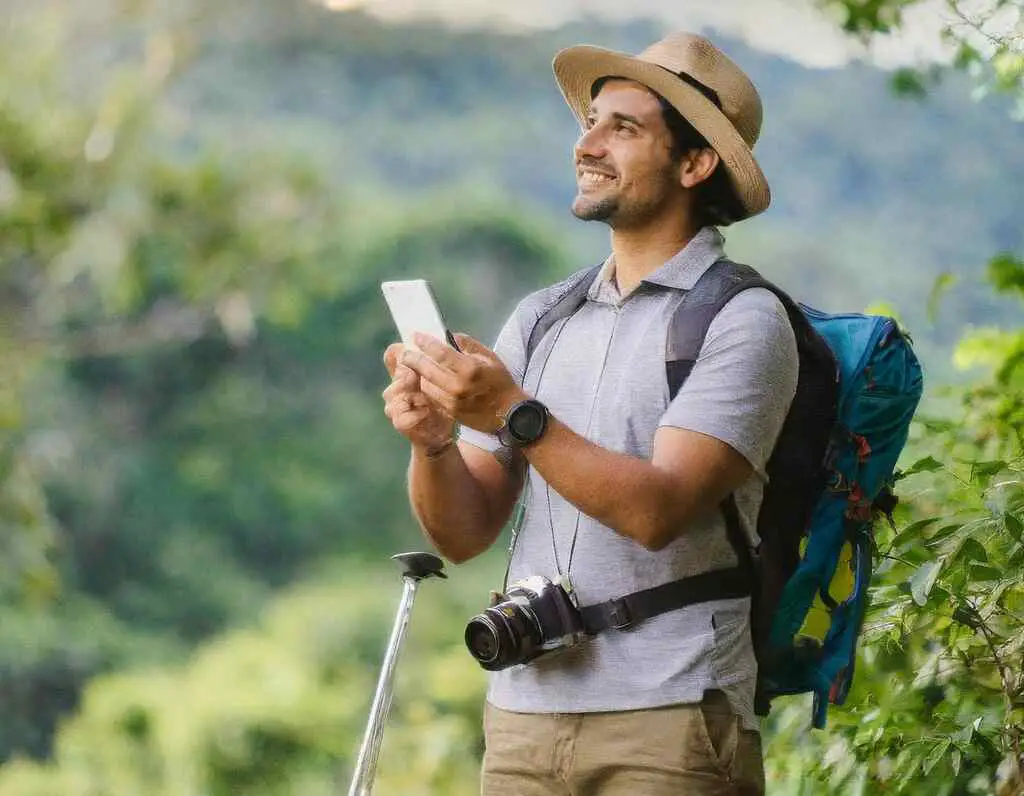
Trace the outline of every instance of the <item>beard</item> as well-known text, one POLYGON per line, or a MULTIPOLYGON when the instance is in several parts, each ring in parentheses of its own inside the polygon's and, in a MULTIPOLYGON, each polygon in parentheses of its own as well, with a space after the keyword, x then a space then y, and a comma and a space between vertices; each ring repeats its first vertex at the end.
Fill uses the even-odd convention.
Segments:
POLYGON ((612 229, 625 229, 643 226, 660 215, 664 208, 664 197, 657 194, 639 199, 633 198, 624 202, 618 195, 598 197, 589 197, 581 194, 576 197, 571 207, 573 215, 582 221, 596 221, 605 223, 612 229))
POLYGON ((610 225, 619 207, 618 197, 611 196, 593 199, 579 194, 574 201, 571 209, 573 214, 579 219, 585 221, 592 221, 609 222, 610 225))
POLYGON ((636 191, 622 191, 622 186, 615 184, 610 191, 593 194, 580 190, 574 200, 571 209, 574 216, 583 221, 597 221, 606 223, 611 229, 624 229, 644 226, 663 212, 675 185, 676 175, 674 167, 670 165, 662 169, 648 173, 642 178, 646 188, 639 196, 636 191))

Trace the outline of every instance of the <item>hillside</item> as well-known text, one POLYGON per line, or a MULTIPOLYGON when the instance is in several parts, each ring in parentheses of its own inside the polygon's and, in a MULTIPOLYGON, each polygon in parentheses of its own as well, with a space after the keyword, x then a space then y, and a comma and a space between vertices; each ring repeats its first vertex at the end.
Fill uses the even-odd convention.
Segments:
MULTIPOLYGON (((295 11, 234 28, 235 36, 211 45, 177 90, 176 101, 194 122, 193 135, 216 140, 230 135, 231 148, 300 151, 344 191, 370 184, 394 201, 428 203, 472 196, 532 212, 546 221, 566 245, 573 262, 586 263, 604 254, 605 231, 573 221, 566 210, 573 188, 568 158, 576 127, 552 80, 549 62, 557 48, 581 41, 634 51, 660 35, 651 23, 615 28, 584 24, 527 36, 451 31, 427 24, 388 27, 357 12, 332 13, 302 4, 295 11), (239 129, 238 115, 254 122, 239 129)), ((753 75, 765 102, 766 118, 758 152, 775 198, 768 214, 733 231, 734 253, 759 265, 809 301, 833 309, 884 301, 893 305, 924 339, 948 345, 963 322, 990 320, 994 312, 988 290, 979 287, 986 259, 998 250, 1020 250, 1024 244, 1024 218, 1019 187, 1024 181, 1024 130, 998 101, 965 104, 966 82, 950 78, 922 102, 894 96, 890 75, 863 65, 814 71, 726 40, 722 46, 753 75), (965 284, 951 293, 940 328, 928 328, 922 301, 937 275, 955 272, 965 284)))

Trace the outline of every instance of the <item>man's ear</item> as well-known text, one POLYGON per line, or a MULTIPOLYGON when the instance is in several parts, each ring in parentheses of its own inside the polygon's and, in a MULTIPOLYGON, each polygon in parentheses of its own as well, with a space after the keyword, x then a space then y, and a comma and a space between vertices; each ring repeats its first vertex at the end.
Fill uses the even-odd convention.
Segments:
POLYGON ((711 176, 720 161, 719 154, 710 148, 692 149, 684 155, 680 163, 680 183, 684 188, 691 189, 711 176))

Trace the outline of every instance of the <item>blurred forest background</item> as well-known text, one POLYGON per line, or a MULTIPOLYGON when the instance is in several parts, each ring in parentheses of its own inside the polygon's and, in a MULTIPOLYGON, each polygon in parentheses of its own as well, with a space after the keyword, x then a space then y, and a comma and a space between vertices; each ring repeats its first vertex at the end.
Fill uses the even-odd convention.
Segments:
MULTIPOLYGON (((582 41, 636 51, 664 33, 658 22, 578 22, 550 31, 453 30, 434 22, 387 24, 360 10, 331 11, 302 0, 3 2, 0 29, 0 688, 0 795, 5 796, 304 796, 344 792, 401 586, 388 555, 424 546, 404 496, 405 446, 382 417, 382 350, 395 337, 377 286, 382 279, 428 277, 454 327, 489 341, 521 295, 604 256, 606 230, 572 220, 570 150, 577 129, 550 76, 550 59, 559 47, 582 41)), ((880 567, 855 690, 824 732, 810 731, 807 703, 793 698, 767 722, 769 793, 1024 793, 1024 263, 1024 73, 1019 0, 982 5, 1018 21, 994 40, 982 14, 949 34, 958 54, 951 68, 885 72, 864 64, 813 70, 720 36, 722 46, 754 77, 766 104, 766 125, 757 150, 776 197, 768 214, 727 232, 732 256, 750 261, 803 300, 829 310, 885 309, 909 327, 928 371, 928 395, 905 458, 896 526, 878 528, 880 567)), ((405 796, 476 793, 484 677, 461 645, 464 623, 500 579, 504 553, 499 548, 421 589, 384 746, 377 792, 405 796)), ((845 0, 825 4, 849 35, 866 37, 896 27, 914 0, 845 0)))

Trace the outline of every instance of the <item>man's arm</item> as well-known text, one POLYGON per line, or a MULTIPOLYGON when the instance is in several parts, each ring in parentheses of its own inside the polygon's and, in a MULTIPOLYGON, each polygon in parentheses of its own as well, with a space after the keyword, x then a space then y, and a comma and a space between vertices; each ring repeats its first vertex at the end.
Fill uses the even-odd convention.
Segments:
POLYGON ((744 483, 754 470, 744 457, 724 442, 698 432, 662 427, 656 434, 652 460, 647 460, 607 450, 579 436, 553 417, 542 439, 525 449, 525 456, 545 481, 564 498, 592 518, 649 549, 658 550, 666 546, 697 518, 715 510, 724 498, 744 483))
MULTIPOLYGON (((522 451, 527 459, 551 487, 586 514, 650 549, 661 549, 679 534, 694 518, 710 510, 749 476, 753 469, 746 459, 727 444, 704 434, 675 428, 663 428, 656 433, 654 454, 651 461, 610 451, 581 437, 553 417, 542 439, 522 451)), ((498 357, 472 338, 459 335, 461 354, 428 338, 416 340, 423 352, 405 351, 401 362, 419 374, 423 393, 452 416, 481 432, 494 433, 511 405, 528 396, 508 374, 498 357)), ((480 486, 488 485, 494 497, 488 501, 481 492, 473 492, 473 512, 449 503, 459 494, 448 484, 471 486, 466 465, 456 456, 442 468, 439 461, 420 463, 415 472, 427 474, 416 488, 426 487, 422 507, 438 512, 431 519, 433 528, 461 516, 466 523, 450 534, 461 542, 459 550, 474 555, 493 541, 509 513, 520 485, 502 485, 492 468, 502 469, 499 463, 482 450, 479 455, 493 459, 489 465, 479 467, 480 486), (485 533, 474 537, 475 528, 487 529, 485 533)))
POLYGON ((587 442, 556 422, 540 441, 526 450, 526 456, 542 476, 569 501, 608 526, 654 550, 671 542, 700 516, 718 510, 721 501, 757 472, 762 475, 786 416, 798 383, 799 361, 795 338, 786 312, 776 297, 765 289, 751 289, 732 299, 713 321, 693 371, 660 420, 650 462, 613 454, 587 442))
POLYGON ((401 344, 394 344, 385 351, 384 361, 392 381, 383 393, 385 414, 399 433, 410 441, 412 454, 409 469, 409 491, 412 508, 423 529, 442 555, 455 563, 460 563, 480 553, 492 544, 507 520, 520 487, 513 467, 506 468, 491 455, 468 444, 453 442, 454 425, 451 417, 422 393, 419 375, 398 363, 404 349, 401 344))
MULTIPOLYGON (((762 472, 796 389, 798 362, 795 340, 784 310, 769 291, 749 290, 737 297, 716 317, 692 374, 662 419, 650 460, 609 451, 583 438, 553 417, 542 439, 522 451, 530 463, 555 490, 589 516, 652 550, 666 546, 697 518, 712 511, 756 470, 762 472)), ((472 338, 458 336, 463 353, 450 350, 427 337, 417 341, 424 352, 406 352, 402 361, 419 374, 424 394, 469 427, 493 434, 512 405, 528 396, 509 375, 495 355, 472 338)))
POLYGON ((414 446, 409 467, 409 492, 411 505, 424 531, 442 554, 455 564, 461 563, 485 551, 495 542, 509 518, 522 485, 522 468, 505 466, 490 453, 465 442, 459 442, 435 458, 429 458, 423 449, 414 446))

